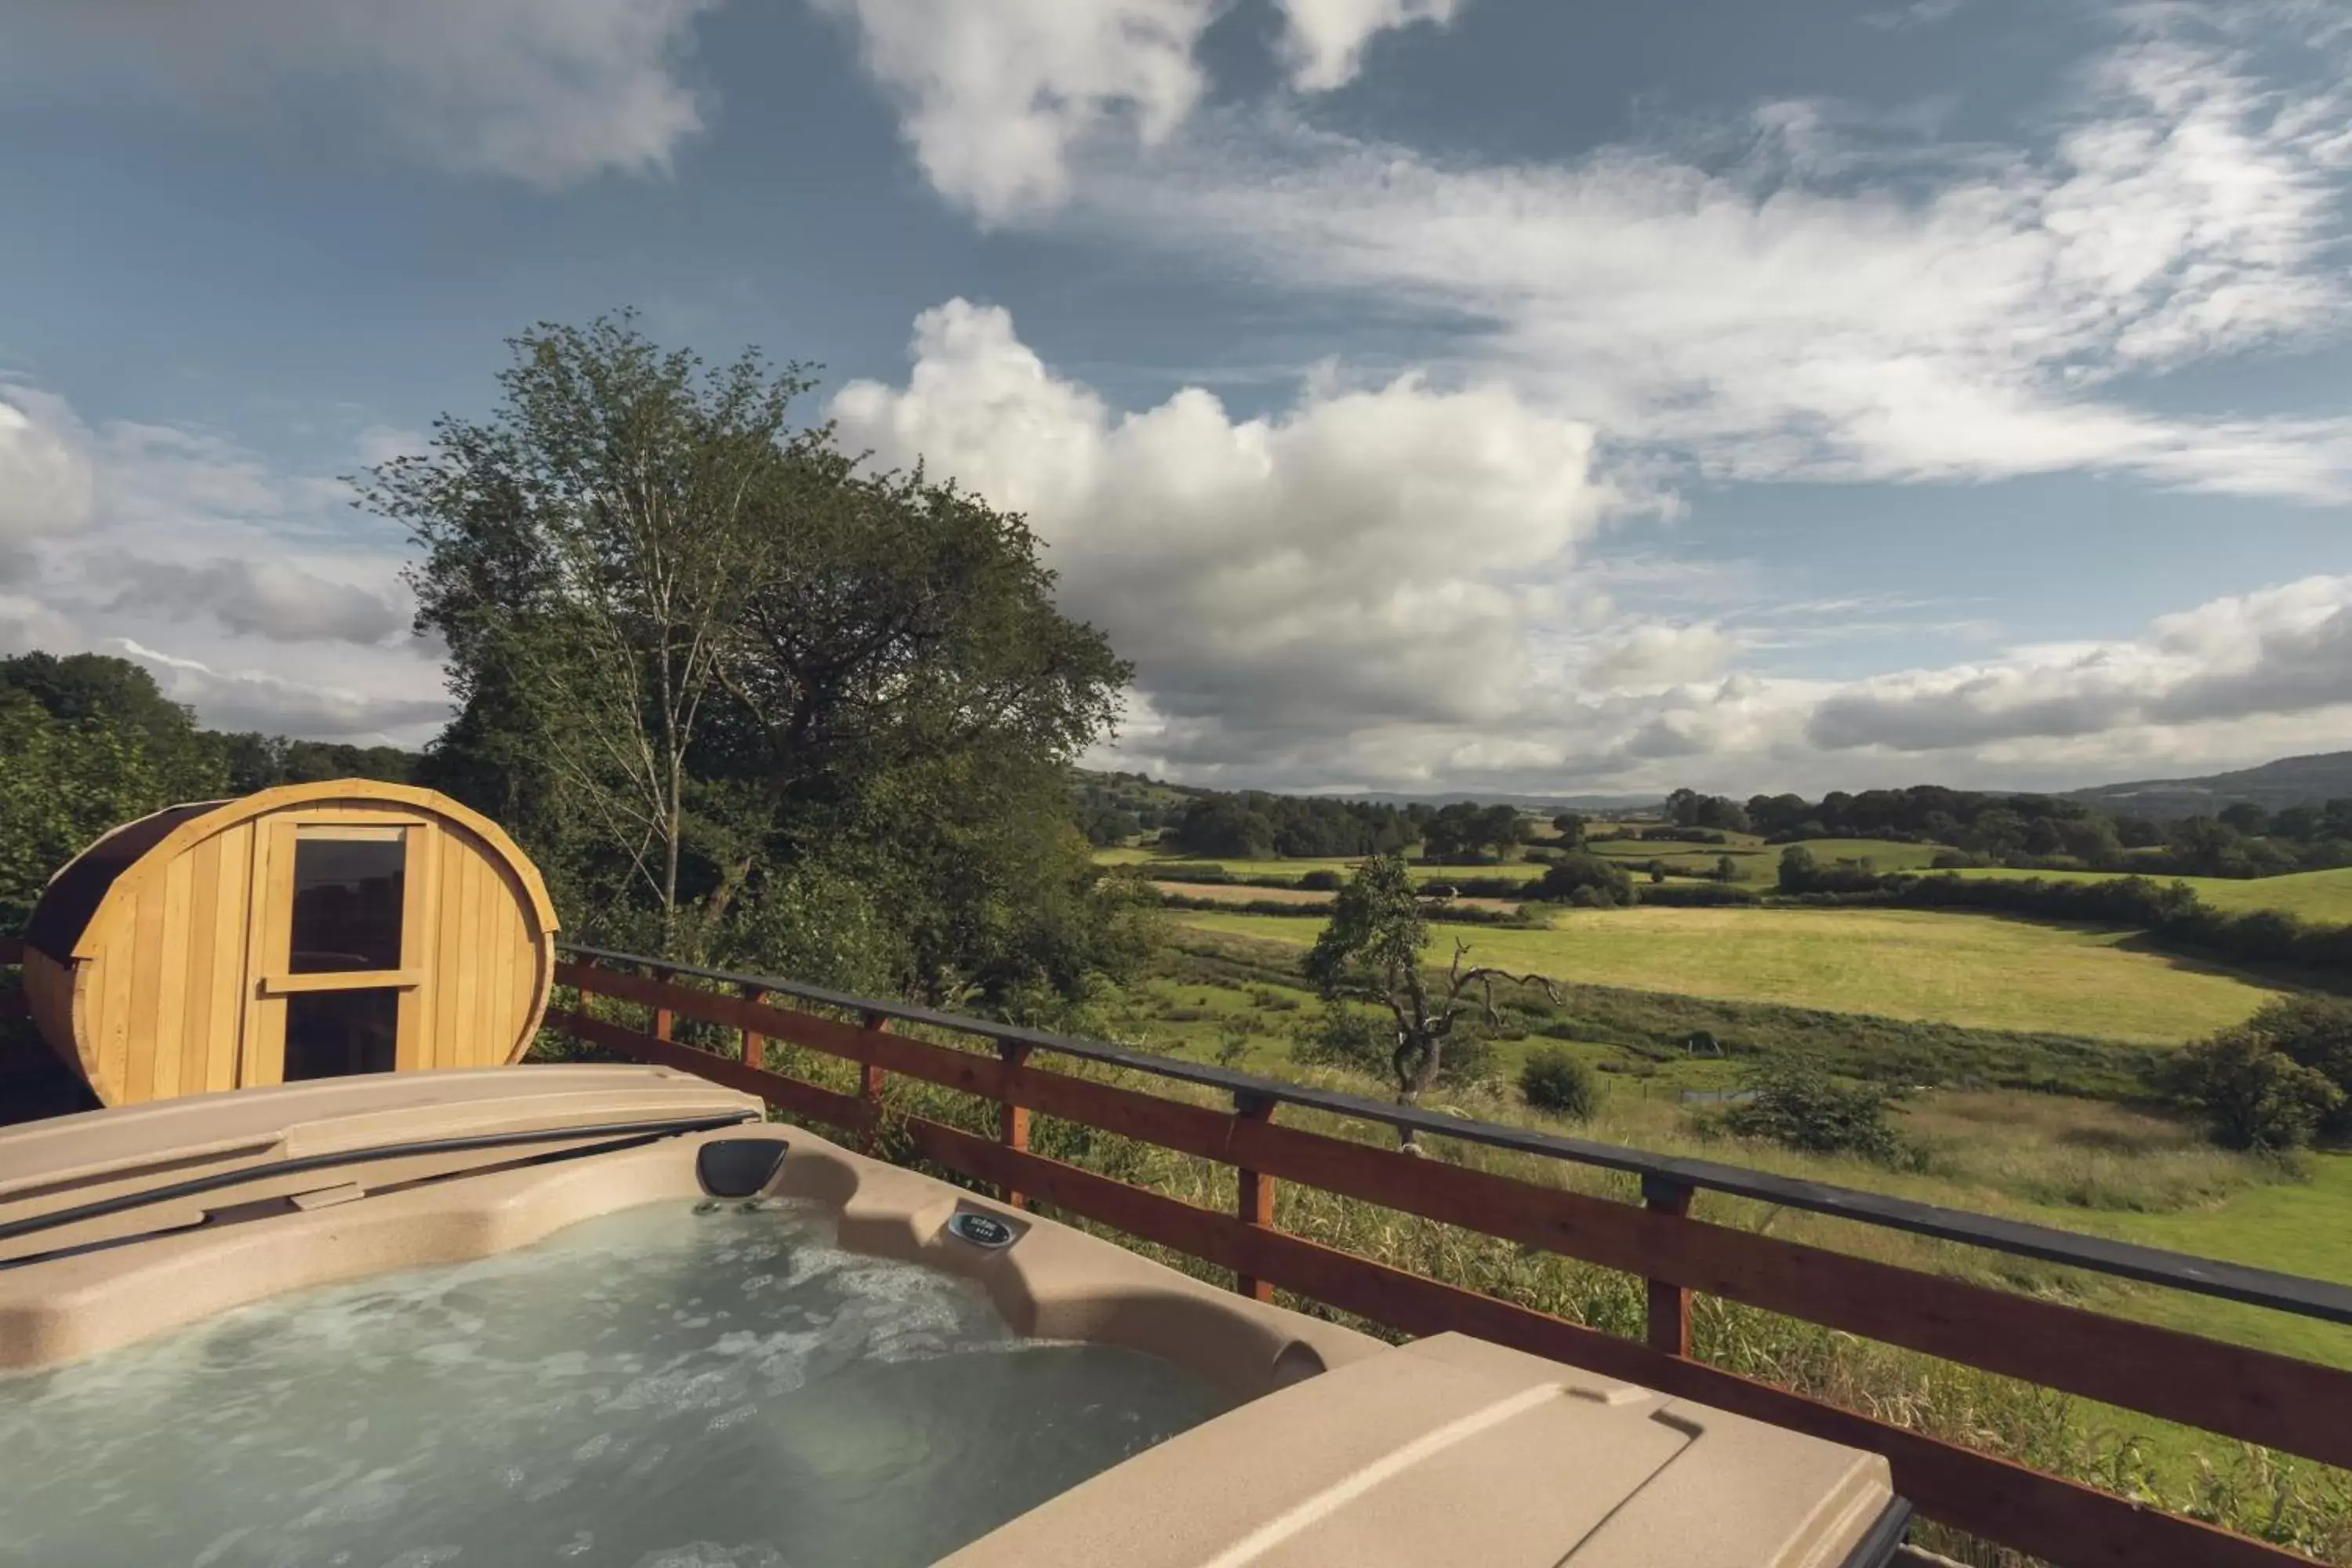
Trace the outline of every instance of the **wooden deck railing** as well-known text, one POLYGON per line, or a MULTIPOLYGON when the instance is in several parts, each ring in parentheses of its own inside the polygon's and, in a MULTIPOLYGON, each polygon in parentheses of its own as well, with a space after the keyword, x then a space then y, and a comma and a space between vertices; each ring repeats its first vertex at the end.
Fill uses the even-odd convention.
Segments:
POLYGON ((889 1121, 889 1131, 916 1154, 1027 1203, 1042 1203, 1233 1271, 1239 1289, 1265 1300, 1276 1288, 1414 1334, 1456 1330, 1887 1457, 1898 1489, 1927 1518, 2067 1567, 2304 1563, 2300 1554, 1706 1364, 1690 1356, 1690 1295, 1704 1293, 2336 1466, 2352 1468, 2352 1372, 1989 1288, 1691 1217, 1695 1190, 1718 1191, 2340 1323, 2352 1323, 2352 1289, 1757 1172, 1484 1123, 1090 1042, 797 984, 571 946, 556 980, 581 994, 578 1007, 550 1012, 547 1025, 582 1040, 736 1087, 869 1145, 881 1128, 884 1079, 894 1073, 980 1098, 997 1108, 992 1139, 919 1116, 889 1121), (1276 1182, 1292 1182, 1638 1276, 1648 1283, 1646 1342, 1622 1338, 1283 1232, 1274 1223, 1276 1182), (1458 1140, 1638 1174, 1644 1199, 1638 1206, 1280 1124, 1281 1107, 1300 1105, 1458 1140), (1028 1150, 1032 1111, 1235 1167, 1237 1212, 1211 1211, 1028 1150), (1104 1062, 1229 1093, 1230 1111, 1043 1068, 1039 1054, 1104 1062), (784 1041, 855 1064, 859 1092, 846 1094, 768 1069, 765 1042, 784 1041), (737 1031, 740 1060, 673 1040, 681 1016, 737 1031), (894 1021, 952 1030, 992 1047, 986 1055, 891 1032, 894 1021), (650 1012, 650 1030, 594 1016, 598 995, 650 1012), (859 1024, 775 1003, 780 996, 859 1018, 859 1024))

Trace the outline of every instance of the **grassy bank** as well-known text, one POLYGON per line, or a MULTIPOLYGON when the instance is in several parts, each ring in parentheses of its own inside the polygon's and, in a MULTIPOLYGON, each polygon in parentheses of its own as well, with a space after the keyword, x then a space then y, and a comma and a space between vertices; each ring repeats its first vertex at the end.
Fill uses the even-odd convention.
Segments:
MULTIPOLYGON (((1738 1080, 1754 1057, 1803 1054, 1850 1076, 1902 1083, 1966 1083, 2049 1090, 2074 1096, 2127 1097, 2137 1091, 2149 1048, 2054 1034, 1981 1030, 1944 1024, 1567 982, 1556 1003, 1532 988, 1504 988, 1496 998, 1507 1023, 1494 1047, 1502 1069, 1512 1072, 1533 1044, 1565 1044, 1606 1071, 1652 1083, 1662 1097, 1727 1088, 1738 1080), (1685 1044, 1700 1033, 1713 1037, 1725 1055, 1692 1051, 1685 1044)), ((1276 1061, 1295 1019, 1314 1005, 1298 976, 1297 945, 1198 928, 1181 928, 1156 974, 1135 990, 1155 1022, 1192 1044, 1213 1043, 1238 1027, 1251 1035, 1252 1065, 1276 1061)))
MULTIPOLYGON (((1748 1001, 1979 1028, 2152 1044, 2176 1044, 2245 1018, 2273 989, 2234 972, 2137 949, 2129 934, 1977 915, 1894 910, 1638 908, 1627 910, 1564 910, 1545 930, 1433 927, 1430 952, 1443 962, 1457 936, 1471 944, 1474 960, 1571 981, 1727 1001, 1748 1001)), ((1176 918, 1190 927, 1305 946, 1314 941, 1315 922, 1280 917, 1188 911, 1176 918)))
MULTIPOLYGON (((2352 922, 2352 867, 2257 879, 2159 877, 2154 879, 2167 883, 2178 881, 2189 886, 2206 904, 2230 912, 2271 909, 2318 923, 2352 922)), ((2045 871, 1976 868, 1958 873, 1968 878, 2083 881, 2105 879, 2122 873, 2085 871, 2045 871)))

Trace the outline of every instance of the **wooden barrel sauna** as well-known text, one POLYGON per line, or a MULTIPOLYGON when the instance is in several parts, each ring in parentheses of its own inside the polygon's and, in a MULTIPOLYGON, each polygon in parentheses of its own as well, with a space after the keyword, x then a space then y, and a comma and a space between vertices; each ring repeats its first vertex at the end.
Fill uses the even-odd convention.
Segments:
POLYGON ((557 921, 540 874, 499 827, 481 815, 430 790, 354 779, 283 786, 233 800, 179 805, 116 828, 88 847, 47 882, 25 934, 24 985, 42 1037, 106 1106, 352 1073, 494 1066, 520 1059, 535 1036, 551 988, 557 921))

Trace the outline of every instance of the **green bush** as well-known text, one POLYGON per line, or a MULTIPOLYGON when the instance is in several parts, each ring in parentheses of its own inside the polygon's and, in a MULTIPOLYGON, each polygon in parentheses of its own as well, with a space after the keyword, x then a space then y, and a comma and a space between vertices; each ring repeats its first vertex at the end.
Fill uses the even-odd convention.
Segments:
POLYGON ((1323 868, 1310 871, 1298 878, 1297 886, 1302 889, 1324 891, 1336 891, 1341 887, 1344 879, 1337 869, 1323 868))
POLYGON ((2179 1100, 2200 1110, 2208 1117, 2215 1142, 2231 1148, 2272 1152, 2290 1150, 2310 1143, 2320 1126, 2342 1109, 2345 1096, 2326 1075, 2279 1050, 2250 1022, 2181 1048, 2158 1072, 2159 1083, 2179 1100))
POLYGON ((1588 1120, 1598 1109, 1601 1089, 1594 1073, 1582 1060, 1559 1047, 1541 1047, 1530 1052, 1519 1074, 1518 1084, 1523 1098, 1530 1108, 1549 1114, 1579 1121, 1588 1120))
POLYGON ((2289 1059, 2325 1077, 2338 1092, 2339 1103, 2317 1124, 2317 1136, 2332 1141, 2352 1139, 2352 999, 2319 994, 2281 996, 2266 1004, 2247 1022, 2246 1028, 2289 1059))
POLYGON ((1887 1117, 1888 1097, 1883 1090, 1869 1087, 1844 1087, 1820 1067, 1801 1058, 1780 1058, 1762 1063, 1749 1079, 1753 1099, 1732 1106, 1724 1115, 1723 1125, 1736 1135, 1766 1140, 1795 1151, 1815 1153, 1849 1153, 1890 1163, 1902 1153, 1902 1142, 1887 1117))
POLYGON ((1565 901, 1579 907, 1617 907, 1633 904, 1634 895, 1631 877, 1623 868, 1591 853, 1563 856, 1549 866, 1532 889, 1532 896, 1541 901, 1565 901))
POLYGON ((1234 880, 1234 875, 1226 867, 1212 862, 1171 861, 1148 866, 1150 876, 1158 880, 1204 883, 1226 883, 1234 880))

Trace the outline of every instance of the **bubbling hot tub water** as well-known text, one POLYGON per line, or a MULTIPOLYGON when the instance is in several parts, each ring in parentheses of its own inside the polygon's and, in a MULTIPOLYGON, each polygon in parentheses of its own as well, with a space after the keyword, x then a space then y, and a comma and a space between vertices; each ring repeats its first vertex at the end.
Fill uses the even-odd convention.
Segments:
POLYGON ((821 1212, 774 1202, 754 1205, 658 1204, 583 1223, 536 1247, 452 1268, 415 1270, 282 1298, 81 1363, 0 1379, 0 1565, 184 1564, 191 1568, 808 1568, 925 1564, 1125 1458, 1219 1413, 1231 1402, 1203 1379, 1163 1361, 1118 1349, 1015 1339, 976 1285, 925 1268, 843 1253, 821 1212))

